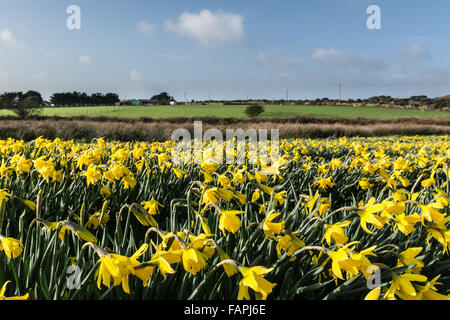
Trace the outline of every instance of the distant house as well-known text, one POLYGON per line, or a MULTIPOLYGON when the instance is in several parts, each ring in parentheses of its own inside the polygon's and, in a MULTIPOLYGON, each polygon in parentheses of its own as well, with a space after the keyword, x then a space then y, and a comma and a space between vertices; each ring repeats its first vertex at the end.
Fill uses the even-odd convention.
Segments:
POLYGON ((136 106, 143 106, 156 105, 160 105, 160 101, 155 99, 134 99, 136 100, 132 100, 131 105, 136 106))
POLYGON ((172 105, 172 106, 177 104, 177 101, 172 97, 167 95, 167 93, 163 93, 154 96, 150 99, 134 99, 124 100, 120 102, 120 105, 145 106, 160 105, 172 105))

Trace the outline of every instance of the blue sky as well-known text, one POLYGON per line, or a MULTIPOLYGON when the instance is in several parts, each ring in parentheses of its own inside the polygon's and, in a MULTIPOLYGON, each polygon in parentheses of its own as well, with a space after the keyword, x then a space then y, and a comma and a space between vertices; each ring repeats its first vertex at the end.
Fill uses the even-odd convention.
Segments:
POLYGON ((246 1, 226 0, 191 1, 47 0, 0 0, 0 91, 37 89, 46 97, 55 92, 78 90, 88 92, 118 92, 122 98, 149 97, 164 90, 179 100, 184 100, 185 90, 188 99, 215 99, 267 98, 276 99, 284 97, 287 88, 291 99, 338 98, 338 83, 342 83, 342 98, 363 98, 378 95, 401 97, 423 94, 434 97, 450 94, 450 21, 448 17, 450 6, 448 0, 419 1, 320 0, 276 1, 272 0, 246 1), (368 30, 366 23, 368 6, 376 4, 381 8, 381 30, 368 30), (65 11, 69 5, 78 5, 81 11, 81 30, 69 30, 65 24, 69 16, 65 11))

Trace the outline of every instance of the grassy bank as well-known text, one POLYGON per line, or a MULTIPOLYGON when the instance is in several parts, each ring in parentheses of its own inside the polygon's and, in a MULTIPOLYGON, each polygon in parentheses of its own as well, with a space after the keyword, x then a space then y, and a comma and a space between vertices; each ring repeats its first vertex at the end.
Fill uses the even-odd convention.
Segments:
MULTIPOLYGON (((180 128, 185 128, 193 134, 194 126, 193 119, 186 118, 158 119, 143 118, 138 120, 134 119, 77 117, 71 118, 61 118, 53 117, 24 120, 0 118, 0 138, 5 139, 10 137, 27 140, 32 140, 40 136, 52 139, 56 138, 67 139, 78 139, 89 140, 101 137, 113 140, 128 141, 160 141, 169 140, 173 131, 180 128)), ((313 138, 370 136, 407 135, 443 135, 450 134, 450 119, 416 119, 412 118, 391 120, 340 118, 295 117, 286 119, 276 118, 272 119, 244 120, 229 118, 225 119, 209 118, 196 118, 203 121, 203 129, 216 128, 223 132, 227 129, 241 129, 245 130, 252 129, 280 129, 280 138, 313 138)))

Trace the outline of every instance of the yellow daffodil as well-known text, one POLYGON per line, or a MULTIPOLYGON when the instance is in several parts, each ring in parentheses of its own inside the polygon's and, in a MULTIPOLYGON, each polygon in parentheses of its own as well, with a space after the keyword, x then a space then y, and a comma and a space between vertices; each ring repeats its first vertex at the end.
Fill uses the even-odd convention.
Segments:
POLYGON ((359 186, 362 190, 366 190, 370 189, 374 187, 374 184, 370 183, 368 179, 367 178, 364 178, 360 179, 358 184, 359 186))
POLYGON ((383 210, 385 206, 384 204, 375 204, 375 198, 371 198, 367 204, 363 207, 360 207, 357 211, 358 216, 359 214, 360 220, 360 224, 364 231, 370 234, 374 234, 367 227, 367 223, 371 224, 378 229, 382 229, 386 221, 387 220, 383 218, 374 214, 383 210))
MULTIPOLYGON (((130 294, 129 281, 129 274, 136 274, 134 267, 140 264, 137 260, 147 249, 149 245, 144 244, 130 257, 128 257, 112 253, 110 254, 107 253, 98 249, 96 250, 100 257, 100 266, 96 273, 98 289, 101 289, 101 284, 109 287, 112 279, 115 286, 122 284, 122 287, 125 293, 130 294)), ((144 271, 140 270, 138 276, 145 282, 150 276, 149 270, 144 271)))
POLYGON ((100 170, 99 172, 96 167, 97 166, 90 166, 85 173, 81 174, 86 177, 87 184, 88 186, 92 184, 93 185, 94 185, 100 180, 101 176, 100 170))
POLYGON ((417 296, 416 290, 411 282, 414 281, 423 282, 427 281, 427 277, 422 275, 416 274, 408 274, 399 275, 392 273, 391 275, 392 279, 391 284, 384 297, 388 299, 395 299, 395 295, 417 296))
POLYGON ((239 230, 242 224, 241 221, 237 215, 241 214, 245 214, 245 212, 243 211, 229 210, 223 210, 220 214, 219 224, 219 228, 223 233, 225 237, 227 235, 226 234, 225 230, 234 234, 235 233, 239 230))
MULTIPOLYGON (((285 234, 287 235, 277 237, 277 243, 276 247, 278 259, 282 256, 282 252, 285 251, 288 256, 292 255, 297 251, 302 248, 305 247, 305 243, 298 238, 295 234, 285 234)), ((294 257, 289 260, 292 262, 296 260, 296 257, 294 257)))
POLYGON ((7 257, 11 259, 15 259, 20 256, 23 251, 23 243, 19 240, 10 237, 6 237, 0 236, 0 251, 3 251, 7 257))
POLYGON ((349 247, 358 242, 351 242, 344 246, 333 251, 328 251, 327 254, 332 260, 332 268, 331 270, 334 276, 340 279, 344 280, 341 269, 345 270, 350 277, 354 277, 358 275, 359 271, 358 267, 360 266, 360 262, 352 259, 352 253, 353 249, 349 247))
POLYGON ((285 221, 283 220, 280 222, 272 222, 275 218, 279 216, 281 213, 277 213, 273 211, 272 211, 267 214, 266 218, 263 223, 263 230, 266 236, 271 239, 276 240, 275 235, 279 234, 284 230, 285 226, 285 221))
POLYGON ((145 201, 141 203, 151 216, 152 215, 156 215, 160 213, 159 208, 164 206, 157 201, 156 201, 154 197, 151 197, 153 198, 149 201, 145 201))
POLYGON ((415 247, 413 248, 409 248, 406 250, 398 254, 398 260, 397 264, 395 268, 413 264, 417 265, 411 269, 406 271, 407 272, 411 272, 419 274, 421 270, 424 266, 424 262, 416 257, 423 249, 424 248, 419 247, 415 247))
POLYGON ((238 300, 250 300, 250 296, 248 290, 250 288, 261 295, 261 300, 266 300, 268 295, 272 292, 273 288, 278 284, 272 283, 266 280, 262 275, 266 274, 274 270, 271 268, 267 268, 259 266, 251 267, 250 268, 241 266, 238 268, 243 277, 239 284, 238 300))
POLYGON ((7 189, 1 189, 0 192, 0 200, 3 200, 8 201, 11 196, 11 194, 9 194, 9 190, 7 189))
POLYGON ((6 297, 5 294, 7 285, 12 281, 6 281, 3 285, 1 289, 0 290, 0 300, 28 300, 29 296, 29 295, 27 292, 25 295, 21 296, 6 297))
POLYGON ((344 221, 342 222, 336 223, 332 225, 325 225, 325 232, 322 241, 325 240, 330 247, 331 244, 332 239, 334 243, 343 245, 347 242, 348 238, 345 234, 344 227, 346 227, 350 225, 351 221, 344 221))
POLYGON ((131 176, 129 175, 125 175, 127 176, 122 177, 121 182, 123 183, 124 187, 124 189, 131 189, 135 187, 137 183, 137 180, 131 176))
POLYGON ((183 248, 182 251, 182 258, 183 266, 186 272, 190 273, 193 275, 195 275, 206 266, 206 258, 204 254, 197 250, 193 248, 183 248))
POLYGON ((323 177, 318 179, 314 182, 314 185, 318 185, 320 190, 326 190, 327 188, 331 188, 336 184, 332 182, 332 178, 331 177, 325 178, 323 177))
POLYGON ((102 214, 101 212, 97 212, 89 216, 89 218, 85 225, 86 228, 90 228, 97 229, 100 224, 100 218, 101 220, 102 218, 101 224, 106 224, 109 222, 110 218, 108 214, 107 213, 103 213, 103 217, 101 218, 102 214))
POLYGON ((112 193, 110 188, 103 186, 105 187, 101 187, 100 192, 101 196, 104 198, 108 198, 110 197, 112 193))
POLYGON ((378 287, 374 289, 373 289, 368 293, 364 299, 365 300, 378 300, 380 296, 381 290, 381 289, 382 288, 378 287))
POLYGON ((398 230, 407 236, 408 235, 414 231, 415 231, 415 227, 414 227, 416 223, 420 222, 421 218, 420 217, 417 213, 413 213, 415 214, 409 215, 402 214, 394 216, 393 219, 395 223, 393 227, 395 232, 396 228, 398 228, 398 230))

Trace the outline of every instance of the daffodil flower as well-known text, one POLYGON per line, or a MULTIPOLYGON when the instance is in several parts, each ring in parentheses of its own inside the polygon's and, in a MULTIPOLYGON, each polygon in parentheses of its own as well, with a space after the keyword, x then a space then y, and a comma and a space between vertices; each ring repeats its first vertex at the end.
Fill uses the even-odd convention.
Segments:
POLYGON ((196 249, 192 248, 183 248, 182 251, 182 258, 183 266, 186 272, 190 273, 195 276, 199 271, 206 267, 206 258, 204 254, 196 249))
POLYGON ((379 299, 381 292, 381 288, 379 287, 372 289, 366 296, 364 299, 365 300, 379 300, 379 299))
POLYGON ((284 230, 285 226, 285 222, 284 220, 280 222, 272 222, 275 218, 279 216, 281 213, 275 213, 272 209, 272 211, 268 213, 266 218, 263 223, 263 230, 266 236, 271 239, 276 240, 275 235, 279 234, 284 230))
POLYGON ((100 266, 96 273, 98 289, 101 289, 101 284, 109 287, 112 279, 115 286, 122 284, 122 287, 125 293, 130 294, 129 281, 129 276, 130 274, 137 275, 145 283, 151 275, 152 269, 139 269, 139 272, 136 274, 135 267, 141 264, 136 260, 148 249, 148 244, 144 244, 130 257, 128 257, 112 253, 110 254, 98 247, 95 250, 100 257, 100 266))
POLYGON ((156 201, 154 197, 151 197, 153 198, 149 201, 145 201, 141 203, 148 212, 151 215, 155 215, 160 213, 159 208, 164 206, 157 201, 156 201))
POLYGON ((315 194, 312 198, 308 197, 309 200, 306 202, 305 207, 306 208, 310 211, 309 212, 310 214, 313 210, 317 201, 319 200, 320 196, 319 192, 317 190, 315 194))
POLYGON ((284 204, 286 196, 287 191, 282 191, 274 194, 274 198, 276 202, 277 204, 278 202, 278 205, 282 206, 284 204))
POLYGON ((220 214, 219 224, 219 228, 223 233, 225 237, 227 235, 226 234, 225 230, 234 234, 235 233, 239 230, 242 224, 241 220, 236 216, 240 214, 245 214, 245 212, 243 211, 231 210, 222 210, 220 214))
POLYGON ((104 186, 100 188, 100 193, 103 198, 108 198, 110 197, 112 193, 110 189, 110 188, 104 186))
POLYGON ((230 202, 232 199, 234 195, 233 191, 222 188, 216 187, 212 187, 214 188, 208 188, 203 191, 203 195, 202 204, 214 203, 215 204, 220 204, 220 199, 224 200, 226 202, 230 202))
POLYGON ((11 196, 11 194, 10 194, 8 189, 1 189, 0 192, 0 201, 3 200, 8 201, 11 196))
POLYGON ((257 190, 255 191, 254 191, 252 195, 251 202, 254 203, 258 201, 261 195, 261 191, 257 190))
POLYGON ((385 204, 375 204, 375 198, 372 197, 366 205, 357 210, 357 213, 360 217, 360 224, 363 229, 366 233, 373 234, 367 227, 367 223, 371 224, 378 229, 382 229, 386 221, 386 220, 381 217, 374 214, 381 211, 385 208, 385 204))
POLYGON ((173 170, 174 173, 177 177, 179 179, 183 178, 187 173, 186 171, 175 168, 173 170))
POLYGON ((6 237, 0 236, 0 251, 4 251, 4 252, 8 258, 12 259, 16 259, 19 255, 20 256, 23 251, 23 243, 19 240, 10 237, 6 237))
POLYGON ((358 267, 363 274, 366 279, 368 279, 371 275, 372 274, 368 272, 370 267, 373 265, 369 259, 368 260, 367 256, 376 256, 376 254, 372 252, 372 251, 376 249, 376 245, 370 247, 359 252, 352 252, 351 257, 352 260, 357 262, 358 263, 359 263, 358 267))
POLYGON ((345 234, 344 227, 346 227, 350 225, 351 221, 344 221, 342 222, 336 223, 332 225, 325 225, 325 232, 322 241, 326 241, 329 246, 331 245, 331 242, 333 239, 334 243, 343 245, 347 242, 348 238, 345 234))
POLYGON ((272 283, 266 280, 262 275, 266 274, 274 270, 271 268, 266 268, 261 266, 257 266, 249 268, 247 267, 239 266, 238 268, 243 277, 239 284, 238 300, 250 300, 250 296, 248 290, 250 288, 261 295, 261 300, 266 300, 268 295, 272 292, 273 288, 278 284, 272 283))
MULTIPOLYGON (((65 233, 66 233, 67 229, 66 227, 62 225, 59 230, 58 234, 58 238, 62 241, 64 241, 65 237, 65 233)), ((59 226, 58 222, 50 222, 49 224, 48 222, 48 227, 54 230, 57 230, 59 226)))
POLYGON ((124 189, 131 189, 135 187, 137 183, 137 180, 130 175, 125 175, 127 176, 122 177, 121 182, 123 183, 124 187, 124 189))
POLYGON ((101 174, 99 170, 97 170, 97 167, 93 165, 89 166, 86 172, 82 174, 82 175, 86 177, 87 185, 95 185, 101 178, 101 174))
POLYGON ((437 224, 441 228, 445 227, 446 220, 445 216, 446 215, 441 213, 436 209, 440 209, 443 207, 442 206, 439 202, 435 202, 427 205, 419 205, 422 211, 422 224, 424 224, 424 221, 433 222, 437 224))
POLYGON ((435 224, 429 227, 427 227, 427 236, 426 240, 428 245, 430 242, 430 238, 432 237, 436 239, 443 247, 443 253, 444 253, 448 252, 450 245, 450 230, 446 229, 447 228, 442 228, 435 224))
POLYGON ((110 219, 109 215, 107 213, 103 213, 103 217, 102 218, 101 217, 102 215, 102 213, 101 212, 97 212, 89 216, 89 218, 85 225, 86 228, 90 228, 97 229, 100 224, 104 224, 103 225, 108 223, 110 219), (100 223, 100 221, 100 217, 102 220, 100 223))
POLYGON ((3 285, 1 289, 0 290, 0 300, 28 300, 29 296, 29 295, 27 292, 25 295, 21 296, 6 297, 5 294, 7 285, 12 281, 6 281, 3 285))
MULTIPOLYGON (((276 247, 278 259, 282 256, 282 252, 285 251, 288 256, 292 255, 297 251, 302 248, 305 247, 305 243, 298 238, 295 234, 285 234, 287 235, 277 237, 277 242, 278 240, 276 247)), ((294 257, 290 259, 291 262, 295 261, 297 257, 294 257)))
POLYGON ((414 227, 416 223, 420 222, 421 218, 420 217, 417 213, 413 213, 415 214, 409 215, 402 214, 394 216, 392 219, 395 223, 393 227, 393 228, 395 232, 398 227, 398 230, 407 236, 408 235, 414 231, 415 231, 415 227, 414 227))
POLYGON ((331 177, 325 178, 324 177, 317 179, 314 183, 314 185, 318 185, 320 190, 326 190, 327 188, 331 188, 335 185, 332 181, 332 179, 331 177))
POLYGON ((351 242, 335 251, 327 251, 328 256, 332 259, 332 271, 335 277, 344 280, 341 269, 347 271, 352 277, 356 276, 359 272, 358 268, 360 264, 359 262, 351 258, 351 252, 353 251, 349 246, 358 242, 351 242))
POLYGON ((440 300, 438 301, 450 300, 450 295, 444 295, 437 292, 437 288, 435 287, 437 284, 441 284, 443 283, 438 283, 437 281, 440 276, 441 275, 438 275, 432 280, 426 283, 424 286, 415 284, 414 287, 416 288, 417 294, 418 299, 425 300, 440 300))
POLYGON ((135 273, 143 282, 143 287, 147 287, 150 276, 152 275, 154 270, 154 266, 158 266, 160 273, 165 281, 167 277, 167 273, 174 274, 175 270, 171 266, 165 259, 157 255, 156 257, 152 256, 152 260, 147 263, 141 264, 135 267, 135 273))
POLYGON ((398 294, 415 297, 417 294, 416 290, 411 282, 413 281, 422 282, 427 281, 427 277, 423 275, 415 274, 408 274, 398 275, 394 273, 391 273, 392 280, 390 288, 387 291, 384 298, 391 299, 395 299, 395 295, 398 294))
POLYGON ((169 239, 171 238, 173 233, 160 234, 163 240, 157 247, 151 240, 151 242, 156 251, 153 257, 159 256, 163 258, 170 264, 178 263, 181 262, 182 252, 183 254, 181 243, 175 238, 171 243, 170 247, 167 247, 169 239))
POLYGON ((200 233, 202 234, 197 235, 197 236, 190 234, 189 237, 189 246, 201 252, 204 256, 207 261, 215 252, 215 246, 214 242, 209 238, 214 235, 210 234, 200 233))
POLYGON ((368 179, 367 178, 364 178, 360 179, 358 183, 359 187, 363 190, 366 190, 370 189, 374 187, 374 184, 370 183, 368 179))
POLYGON ((421 270, 424 266, 424 262, 420 259, 416 258, 416 256, 424 249, 421 247, 412 247, 414 248, 409 248, 406 250, 400 253, 398 253, 398 261, 396 266, 394 267, 396 268, 404 266, 409 265, 415 264, 416 266, 411 269, 406 271, 407 273, 411 272, 416 273, 420 273, 421 270))

